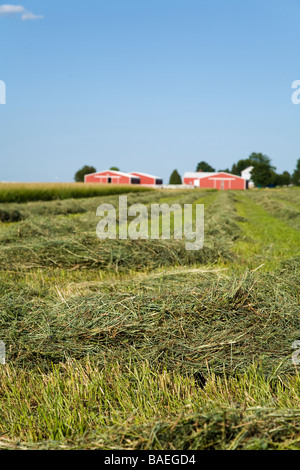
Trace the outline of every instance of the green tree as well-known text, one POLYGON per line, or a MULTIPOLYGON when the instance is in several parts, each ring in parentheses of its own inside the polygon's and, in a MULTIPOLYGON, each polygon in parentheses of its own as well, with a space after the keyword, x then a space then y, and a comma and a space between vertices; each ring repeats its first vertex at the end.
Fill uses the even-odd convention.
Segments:
POLYGON ((118 167, 114 166, 109 169, 112 171, 120 171, 120 169, 118 167))
POLYGON ((274 172, 273 177, 272 183, 275 185, 273 186, 285 186, 290 184, 291 182, 291 176, 289 172, 285 171, 281 174, 276 174, 278 173, 274 172))
POLYGON ((296 168, 292 176, 292 183, 297 186, 300 186, 300 159, 298 159, 297 163, 296 168))
POLYGON ((251 161, 249 157, 248 159, 242 159, 237 162, 238 163, 233 164, 232 168, 231 173, 238 176, 241 176, 242 171, 251 166, 253 166, 251 161))
POLYGON ((255 185, 259 187, 264 187, 268 186, 273 185, 278 175, 277 176, 275 172, 276 168, 271 165, 271 160, 268 156, 261 153, 257 153, 253 152, 247 159, 242 159, 233 165, 231 172, 236 175, 241 175, 242 171, 251 166, 253 167, 252 174, 251 178, 255 185))
POLYGON ((170 184, 174 185, 181 184, 182 184, 182 180, 180 175, 179 174, 177 170, 174 170, 170 177, 169 185, 170 184))
POLYGON ((261 153, 257 153, 253 152, 249 157, 247 160, 249 160, 252 166, 254 163, 268 165, 271 167, 269 168, 275 169, 275 167, 272 167, 270 157, 261 153))
POLYGON ((92 166, 84 165, 81 169, 77 171, 74 177, 75 182, 84 182, 84 179, 85 175, 93 173, 97 172, 96 171, 96 169, 92 166))
POLYGON ((196 170, 196 172, 201 172, 199 171, 206 172, 215 172, 216 170, 206 162, 202 161, 203 162, 198 163, 196 170))
POLYGON ((251 174, 251 178, 254 183, 256 187, 266 187, 274 184, 274 171, 276 168, 271 165, 271 160, 268 156, 261 153, 252 153, 249 157, 252 166, 254 167, 251 174))
POLYGON ((282 175, 282 179, 283 185, 290 185, 292 181, 292 179, 291 175, 288 171, 284 171, 282 175))

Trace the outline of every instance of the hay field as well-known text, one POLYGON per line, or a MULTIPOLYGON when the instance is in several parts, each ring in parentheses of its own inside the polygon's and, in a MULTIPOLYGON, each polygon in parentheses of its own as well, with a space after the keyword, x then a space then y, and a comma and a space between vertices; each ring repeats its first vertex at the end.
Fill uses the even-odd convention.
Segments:
POLYGON ((0 449, 124 449, 128 450, 265 449, 299 449, 300 384, 299 367, 292 362, 293 342, 300 340, 300 190, 295 188, 235 192, 158 190, 128 194, 128 204, 174 203, 205 204, 205 245, 201 251, 185 251, 185 240, 99 240, 96 235, 96 209, 102 202, 118 205, 118 194, 38 201, 14 198, 0 204, 0 339, 7 345, 7 366, 0 366, 0 449))

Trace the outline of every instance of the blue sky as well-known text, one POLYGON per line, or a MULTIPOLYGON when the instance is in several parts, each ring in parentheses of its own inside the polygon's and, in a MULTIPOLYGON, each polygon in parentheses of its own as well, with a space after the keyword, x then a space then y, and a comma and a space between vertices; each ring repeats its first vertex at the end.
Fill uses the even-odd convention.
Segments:
POLYGON ((7 105, 0 105, 0 181, 72 181, 75 172, 85 164, 93 165, 99 170, 115 165, 126 171, 138 170, 162 176, 166 182, 175 167, 182 174, 186 171, 195 171, 197 162, 205 160, 218 170, 225 168, 254 151, 267 154, 279 171, 293 171, 300 156, 300 105, 291 104, 292 82, 300 78, 299 60, 300 40, 299 29, 300 5, 298 0, 90 0, 84 2, 39 0, 22 0, 11 4, 23 7, 22 11, 9 15, 0 14, 0 80, 5 81, 7 89, 7 105))

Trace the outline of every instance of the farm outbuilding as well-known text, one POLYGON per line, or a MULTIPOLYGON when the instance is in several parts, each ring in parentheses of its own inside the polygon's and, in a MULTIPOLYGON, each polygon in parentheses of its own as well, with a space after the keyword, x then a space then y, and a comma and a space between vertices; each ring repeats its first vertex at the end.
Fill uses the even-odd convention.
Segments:
POLYGON ((252 178, 252 172, 254 168, 252 165, 241 172, 241 174, 242 178, 247 180, 247 185, 250 189, 251 188, 255 187, 254 183, 251 178, 252 178))
POLYGON ((212 173, 206 172, 188 172, 184 174, 183 181, 184 184, 196 187, 203 188, 207 188, 223 190, 242 190, 247 189, 247 183, 245 179, 241 177, 231 174, 224 172, 216 172, 212 173))
POLYGON ((132 174, 122 172, 113 170, 106 170, 86 175, 85 176, 85 183, 90 183, 111 184, 140 184, 140 178, 132 174))
POLYGON ((162 185, 163 183, 163 179, 159 177, 151 175, 145 173, 137 172, 132 172, 129 174, 136 176, 140 178, 140 184, 145 185, 162 185))

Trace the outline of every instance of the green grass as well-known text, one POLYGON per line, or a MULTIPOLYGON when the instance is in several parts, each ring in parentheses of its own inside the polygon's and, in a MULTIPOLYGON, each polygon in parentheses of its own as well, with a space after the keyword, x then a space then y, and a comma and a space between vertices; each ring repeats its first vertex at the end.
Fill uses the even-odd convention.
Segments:
POLYGON ((300 449, 299 430, 299 402, 300 378, 296 376, 283 380, 278 376, 276 381, 266 379, 254 367, 247 373, 235 378, 217 377, 208 371, 206 388, 201 390, 193 378, 164 370, 158 373, 145 362, 136 365, 129 360, 125 367, 117 363, 100 368, 94 361, 76 362, 72 361, 56 366, 46 375, 39 371, 31 372, 21 371, 13 367, 8 367, 0 371, 2 408, 0 427, 0 448, 12 448, 17 442, 28 443, 26 448, 54 448, 147 450, 248 449, 300 449))
POLYGON ((128 204, 187 203, 205 205, 205 245, 202 251, 186 252, 184 240, 99 241, 96 235, 96 208, 105 201, 118 206, 118 194, 58 200, 1 203, 0 210, 0 338, 7 345, 7 366, 0 366, 0 449, 153 449, 157 450, 234 449, 299 449, 300 384, 298 367, 292 363, 293 342, 300 339, 300 288, 299 189, 287 189, 240 192, 193 190, 189 191, 161 190, 128 194, 128 204), (202 390, 194 380, 194 372, 200 372, 208 382, 202 390))
POLYGON ((261 264, 265 264, 265 269, 272 269, 277 266, 280 262, 300 255, 300 231, 290 226, 283 220, 272 215, 263 208, 260 204, 256 203, 249 197, 239 194, 237 198, 236 208, 239 215, 245 219, 240 225, 243 231, 244 236, 236 243, 235 252, 243 259, 243 263, 253 268, 257 267, 261 264))
POLYGON ((281 220, 291 227, 297 229, 295 230, 300 230, 300 191, 295 190, 288 193, 287 194, 287 190, 279 190, 274 193, 266 191, 262 193, 258 191, 249 192, 248 195, 255 203, 260 205, 268 214, 281 220), (289 198, 288 196, 292 196, 289 198))

